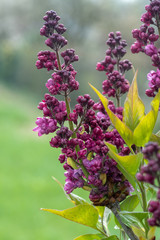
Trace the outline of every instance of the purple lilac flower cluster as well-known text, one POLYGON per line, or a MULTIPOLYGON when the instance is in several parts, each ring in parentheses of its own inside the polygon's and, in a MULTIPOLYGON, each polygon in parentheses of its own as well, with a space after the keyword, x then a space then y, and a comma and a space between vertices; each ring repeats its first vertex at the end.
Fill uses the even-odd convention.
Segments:
MULTIPOLYGON (((67 44, 67 40, 62 35, 66 30, 63 24, 59 24, 60 17, 53 11, 48 11, 44 17, 45 23, 39 33, 47 38, 46 45, 53 49, 55 52, 45 51, 41 51, 38 55, 38 60, 36 63, 37 69, 46 68, 48 71, 53 70, 52 77, 47 81, 46 86, 51 94, 45 94, 44 99, 40 102, 38 107, 43 113, 43 118, 37 118, 36 122, 37 126, 33 131, 37 131, 39 136, 44 134, 55 133, 50 142, 51 147, 56 148, 61 148, 61 153, 58 160, 63 164, 65 172, 66 182, 64 188, 69 195, 75 188, 83 188, 90 191, 89 197, 94 205, 101 205, 110 206, 116 201, 122 201, 129 194, 131 187, 128 182, 116 166, 117 164, 115 161, 107 156, 108 150, 105 141, 115 145, 121 155, 127 155, 131 152, 128 147, 125 147, 124 142, 117 131, 112 126, 109 118, 101 102, 95 103, 88 94, 77 97, 77 103, 72 112, 70 109, 70 103, 69 94, 73 91, 78 89, 79 83, 75 80, 76 72, 71 64, 73 62, 78 61, 78 57, 75 53, 74 49, 68 49, 59 54, 60 49, 67 44), (59 95, 64 96, 65 101, 59 101, 54 95, 59 95), (60 63, 60 55, 63 60, 63 64, 60 63)), ((116 64, 114 57, 117 59, 120 73, 112 70, 109 78, 117 77, 116 84, 112 84, 111 89, 113 90, 115 86, 121 89, 121 94, 128 90, 128 83, 123 77, 124 72, 131 68, 131 64, 128 60, 120 61, 121 57, 124 56, 126 43, 121 37, 121 33, 116 33, 116 37, 111 33, 109 44, 111 53, 107 55, 112 61, 112 65, 116 64), (121 84, 117 84, 121 81, 121 84)), ((109 101, 108 107, 122 120, 122 115, 123 107, 116 108, 113 102, 109 101)), ((108 65, 103 66, 107 68, 108 65)))
POLYGON ((143 150, 144 158, 148 160, 148 164, 144 166, 141 167, 140 171, 141 172, 137 174, 137 179, 140 181, 146 182, 152 185, 158 189, 157 196, 157 200, 155 201, 150 201, 148 211, 153 214, 152 218, 148 219, 148 223, 152 226, 160 226, 160 146, 155 142, 150 142, 152 143, 148 143, 143 150))
POLYGON ((156 26, 157 29, 160 34, 160 0, 150 0, 150 5, 145 6, 146 11, 147 12, 142 15, 141 20, 143 23, 140 28, 141 29, 133 29, 132 34, 134 39, 135 37, 136 41, 131 47, 132 54, 133 53, 137 53, 142 52, 151 57, 152 65, 158 69, 155 71, 151 71, 147 76, 149 83, 149 87, 151 88, 146 90, 146 95, 149 97, 154 97, 156 93, 160 87, 160 78, 159 74, 160 64, 160 49, 155 46, 156 41, 159 39, 159 35, 157 35, 155 30, 153 26, 156 26))
POLYGON ((126 71, 129 71, 132 67, 131 61, 130 63, 129 60, 121 60, 124 56, 126 54, 126 50, 125 48, 127 45, 126 41, 122 39, 121 33, 119 32, 115 32, 117 33, 110 32, 108 36, 109 37, 106 43, 109 47, 106 52, 106 56, 104 60, 100 62, 97 63, 97 70, 106 72, 107 78, 103 83, 103 94, 107 94, 109 98, 110 97, 114 97, 118 98, 129 90, 129 82, 125 79, 124 75, 126 71))

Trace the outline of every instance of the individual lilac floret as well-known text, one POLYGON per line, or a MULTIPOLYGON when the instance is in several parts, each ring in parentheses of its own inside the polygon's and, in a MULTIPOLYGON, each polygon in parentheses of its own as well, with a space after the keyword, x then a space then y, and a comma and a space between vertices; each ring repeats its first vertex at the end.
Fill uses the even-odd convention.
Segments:
POLYGON ((37 118, 36 124, 38 125, 37 127, 32 130, 34 131, 38 131, 38 136, 42 136, 43 134, 47 134, 55 132, 57 128, 57 121, 54 119, 49 119, 44 117, 42 118, 37 118))
POLYGON ((160 71, 158 68, 156 72, 152 70, 147 76, 149 82, 148 86, 149 84, 150 89, 147 89, 146 91, 146 95, 149 97, 154 97, 160 88, 160 71))
POLYGON ((64 190, 68 193, 66 194, 70 194, 74 189, 78 188, 82 188, 84 185, 84 180, 82 179, 83 173, 82 169, 73 169, 69 168, 64 174, 66 176, 66 180, 65 180, 66 182, 64 188, 64 190))

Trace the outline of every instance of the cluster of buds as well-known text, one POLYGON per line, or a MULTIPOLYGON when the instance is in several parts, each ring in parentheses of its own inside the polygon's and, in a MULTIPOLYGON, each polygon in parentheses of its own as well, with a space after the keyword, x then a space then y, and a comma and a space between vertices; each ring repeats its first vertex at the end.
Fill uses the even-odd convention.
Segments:
POLYGON ((121 33, 119 32, 115 32, 117 33, 110 32, 108 36, 109 37, 106 43, 109 47, 106 52, 106 56, 104 60, 100 62, 97 63, 97 68, 95 68, 99 71, 105 71, 107 76, 107 78, 103 83, 102 88, 103 86, 103 94, 107 94, 109 98, 110 97, 114 97, 118 98, 129 90, 129 82, 125 79, 124 75, 126 71, 129 71, 132 67, 132 65, 130 61, 126 59, 127 60, 121 60, 124 56, 126 54, 126 50, 125 48, 127 45, 126 41, 122 39, 121 33))
POLYGON ((148 160, 148 164, 144 166, 141 167, 140 171, 141 172, 137 174, 137 177, 138 181, 142 181, 148 183, 152 185, 156 188, 158 189, 157 197, 157 201, 150 201, 148 211, 152 213, 154 213, 153 214, 152 218, 148 219, 149 224, 152 226, 160 226, 160 146, 155 142, 151 142, 147 144, 143 150, 144 158, 148 160))
MULTIPOLYGON (((61 148, 61 152, 59 159, 65 171, 64 175, 66 177, 64 189, 68 194, 77 188, 84 188, 90 192, 89 199, 96 205, 102 205, 110 207, 113 203, 123 201, 132 189, 132 188, 121 172, 116 167, 117 163, 107 155, 109 149, 104 142, 108 142, 116 146, 120 155, 128 155, 130 151, 117 131, 113 129, 109 118, 101 102, 95 103, 88 94, 77 97, 77 103, 71 112, 69 95, 73 90, 78 90, 79 84, 75 79, 76 73, 71 63, 78 61, 78 57, 75 53, 74 49, 68 49, 60 53, 60 49, 67 44, 67 40, 62 35, 66 30, 63 24, 59 24, 60 17, 53 11, 48 11, 44 17, 45 23, 41 29, 40 34, 48 38, 45 42, 55 52, 43 51, 38 54, 38 61, 35 63, 38 69, 45 68, 49 71, 54 70, 46 84, 50 94, 45 94, 44 100, 40 103, 38 107, 43 113, 43 118, 38 118, 36 122, 37 126, 33 131, 38 131, 39 136, 44 134, 55 133, 50 142, 51 147, 56 148, 61 148), (60 95, 64 97, 65 101, 59 101, 54 95, 60 95), (60 55, 63 60, 63 63, 60 62, 60 55)), ((118 31, 115 38, 113 33, 110 33, 110 37, 107 44, 110 46, 106 58, 106 62, 101 64, 106 70, 109 81, 112 85, 110 89, 116 88, 121 94, 127 91, 129 87, 127 80, 124 79, 123 74, 131 68, 131 64, 128 60, 120 61, 126 52, 125 48, 126 44, 125 40, 121 40, 121 35, 118 31), (119 72, 114 71, 114 65, 118 64, 119 72), (109 67, 107 61, 111 63, 109 67)), ((118 118, 122 120, 122 107, 115 107, 113 102, 109 101, 108 107, 116 114, 118 118)))
POLYGON ((152 62, 152 66, 156 67, 158 71, 153 71, 153 70, 148 74, 149 86, 151 88, 146 90, 146 95, 149 97, 154 97, 156 92, 157 92, 160 87, 159 71, 160 67, 160 49, 155 46, 156 41, 159 39, 159 35, 157 35, 155 29, 151 26, 156 26, 157 29, 160 34, 160 0, 150 0, 150 5, 145 6, 146 11, 147 12, 142 15, 141 20, 143 23, 140 28, 141 29, 133 29, 132 34, 134 39, 135 37, 136 41, 131 47, 132 54, 133 53, 137 53, 142 52, 149 56, 150 57, 152 62))

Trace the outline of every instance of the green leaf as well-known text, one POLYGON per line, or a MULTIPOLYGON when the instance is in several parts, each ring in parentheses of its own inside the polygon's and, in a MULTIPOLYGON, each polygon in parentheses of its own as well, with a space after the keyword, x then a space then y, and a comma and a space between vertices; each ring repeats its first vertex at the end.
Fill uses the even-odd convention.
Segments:
POLYGON ((112 123, 121 136, 130 148, 133 143, 133 135, 132 131, 128 128, 128 126, 124 125, 126 124, 122 122, 108 107, 108 99, 104 96, 94 87, 90 84, 90 85, 95 92, 96 92, 100 99, 108 115, 109 116, 112 123))
POLYGON ((145 233, 143 228, 137 228, 138 227, 132 226, 131 228, 132 228, 132 230, 136 236, 138 236, 141 239, 143 240, 143 239, 147 239, 145 238, 145 233), (141 238, 140 237, 141 237, 141 238))
POLYGON ((123 174, 126 178, 132 185, 135 189, 136 185, 136 180, 135 176, 139 167, 139 166, 141 162, 142 157, 143 159, 143 154, 141 153, 136 154, 138 155, 133 155, 121 156, 114 152, 113 149, 113 145, 109 143, 106 142, 107 147, 108 145, 109 151, 109 155, 118 163, 117 166, 118 168, 123 174))
POLYGON ((91 227, 95 229, 97 229, 98 216, 98 212, 96 208, 93 206, 89 204, 80 204, 75 207, 64 210, 45 209, 41 209, 41 210, 50 212, 54 214, 58 215, 71 221, 76 222, 80 224, 85 225, 91 227))
POLYGON ((143 117, 138 125, 134 131, 133 136, 134 140, 134 144, 139 147, 143 147, 149 140, 150 138, 154 127, 157 119, 160 102, 160 90, 152 101, 151 104, 151 110, 148 114, 143 117))
POLYGON ((73 204, 77 205, 85 203, 87 204, 87 201, 79 196, 75 194, 72 193, 68 194, 64 191, 64 187, 56 178, 52 176, 52 179, 57 182, 62 189, 63 189, 64 193, 68 200, 70 200, 73 204))
POLYGON ((71 193, 66 195, 69 195, 70 199, 75 205, 84 204, 90 204, 88 203, 87 202, 87 201, 79 196, 75 194, 71 193))
POLYGON ((78 168, 75 162, 72 158, 68 157, 67 160, 67 164, 73 168, 74 169, 78 169, 78 168))
POLYGON ((100 234, 85 234, 87 235, 83 235, 76 238, 73 240, 119 240, 119 238, 115 235, 109 236, 111 237, 105 237, 104 239, 104 235, 100 234))
POLYGON ((132 211, 138 206, 139 202, 138 196, 136 195, 132 195, 128 197, 120 204, 120 207, 121 211, 125 211, 123 210, 128 211, 132 211))
POLYGON ((105 235, 99 234, 85 234, 87 235, 82 235, 74 239, 75 240, 100 240, 105 237, 103 236, 105 235))
POLYGON ((136 72, 132 83, 129 89, 129 91, 126 99, 124 104, 123 117, 123 121, 133 132, 135 128, 136 128, 139 123, 141 119, 145 114, 145 107, 143 103, 138 94, 137 79, 137 72, 136 72))
POLYGON ((120 214, 122 214, 126 216, 132 216, 138 219, 140 222, 144 219, 148 217, 148 212, 133 212, 125 211, 121 211, 120 214))
POLYGON ((121 218, 124 223, 125 224, 129 227, 134 226, 140 227, 143 226, 143 219, 147 218, 148 216, 148 212, 134 212, 123 211, 119 212, 121 218))
MULTIPOLYGON (((120 207, 121 211, 127 211, 131 212, 132 211, 138 206, 139 202, 138 196, 137 195, 133 195, 128 197, 120 204, 120 207)), ((115 222, 118 227, 121 228, 121 226, 118 221, 116 217, 114 217, 115 222)))
POLYGON ((114 235, 110 236, 111 237, 100 239, 103 240, 119 240, 119 238, 115 235, 114 235))
POLYGON ((147 236, 149 240, 150 239, 154 239, 156 228, 157 227, 150 227, 150 229, 147 236))
POLYGON ((104 214, 105 206, 96 206, 97 209, 100 217, 103 218, 104 214))
POLYGON ((148 200, 153 199, 155 199, 157 195, 157 188, 152 185, 148 184, 147 187, 146 191, 147 189, 147 194, 148 200))
POLYGON ((160 129, 156 134, 156 136, 160 137, 160 129))
POLYGON ((156 134, 152 134, 149 141, 156 142, 160 145, 160 136, 159 136, 156 134))

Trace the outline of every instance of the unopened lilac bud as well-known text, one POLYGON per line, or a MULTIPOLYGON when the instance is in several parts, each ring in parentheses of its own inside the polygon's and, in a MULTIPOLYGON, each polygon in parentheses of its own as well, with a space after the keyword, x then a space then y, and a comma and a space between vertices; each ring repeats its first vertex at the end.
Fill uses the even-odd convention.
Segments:
POLYGON ((160 203, 157 201, 150 201, 149 204, 149 209, 148 207, 149 212, 153 212, 152 213, 160 206, 160 203))
POLYGON ((144 181, 144 178, 142 174, 141 173, 137 173, 136 176, 137 180, 141 182, 142 181, 144 181))
POLYGON ((55 29, 56 30, 58 34, 63 34, 66 30, 66 29, 63 24, 60 24, 56 26, 55 29))
POLYGON ((156 219, 152 218, 151 218, 147 220, 149 221, 148 222, 150 226, 156 226, 156 219))

